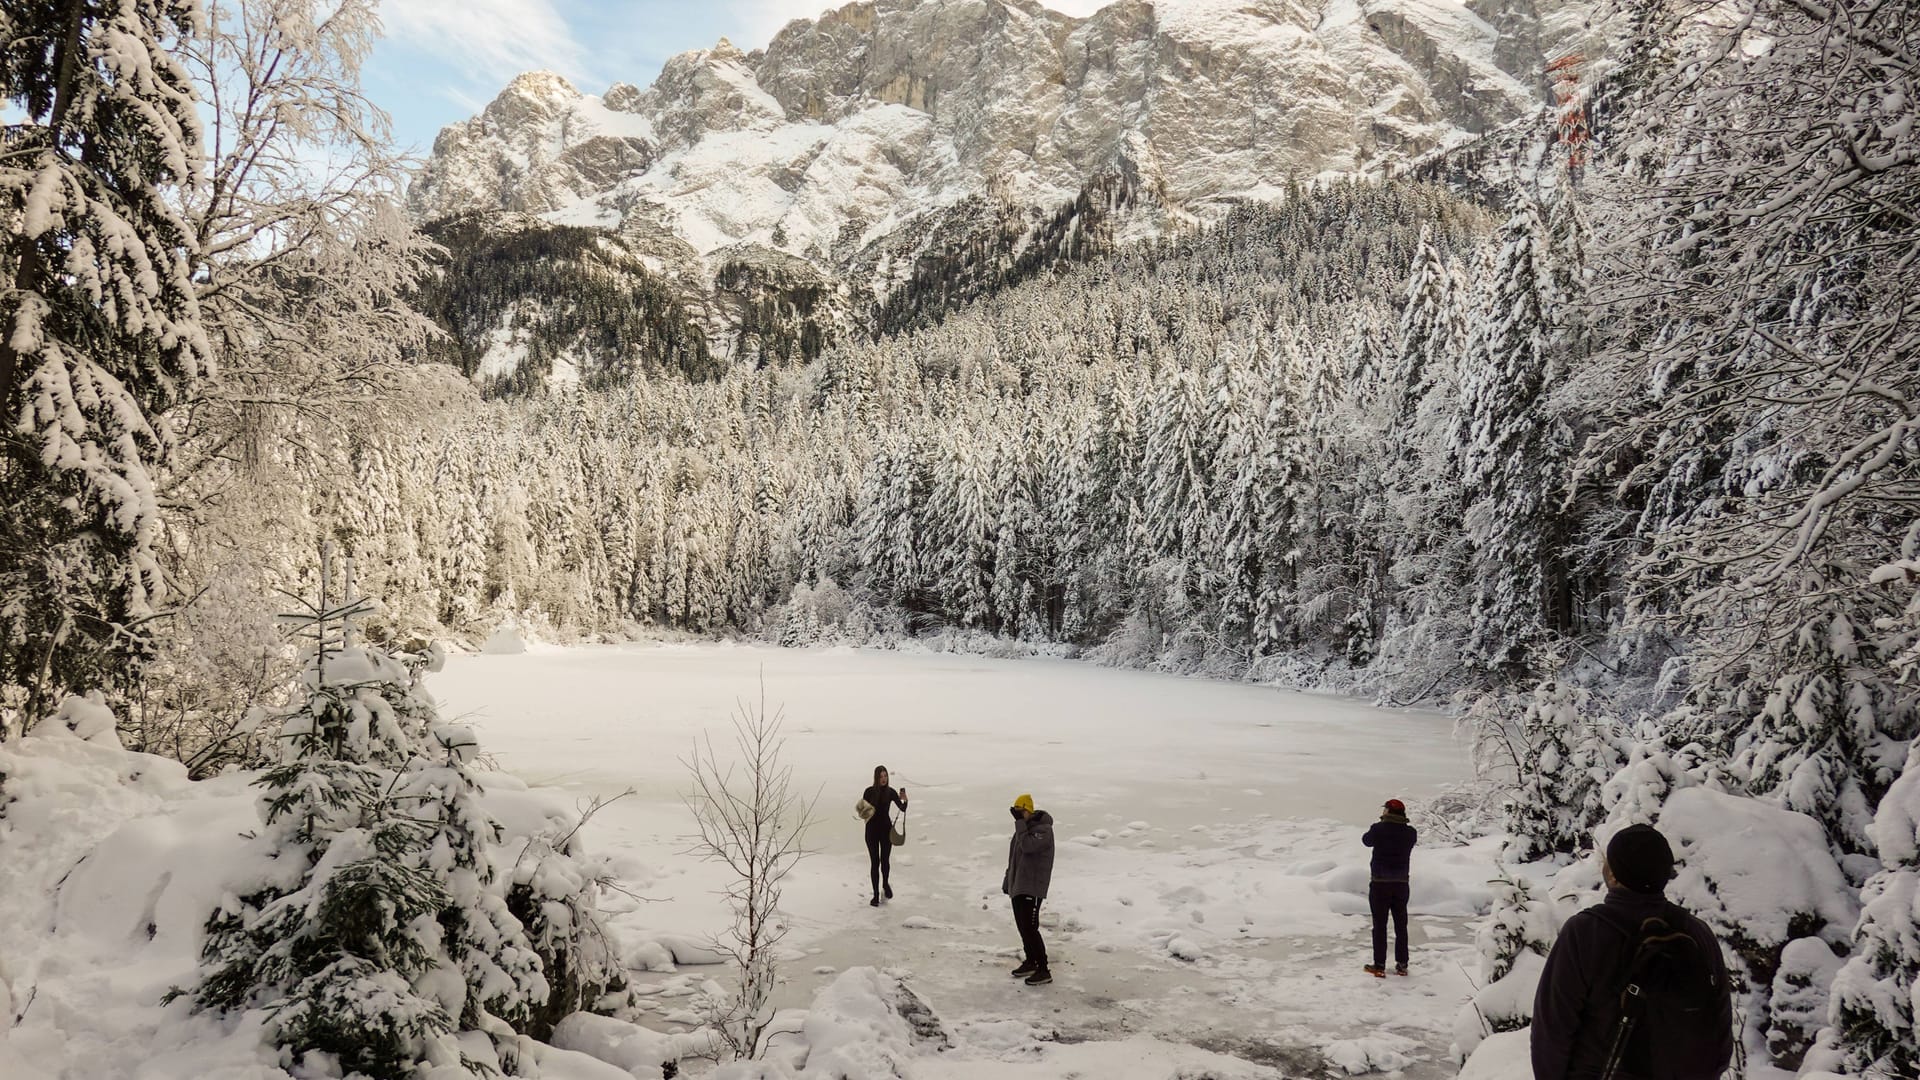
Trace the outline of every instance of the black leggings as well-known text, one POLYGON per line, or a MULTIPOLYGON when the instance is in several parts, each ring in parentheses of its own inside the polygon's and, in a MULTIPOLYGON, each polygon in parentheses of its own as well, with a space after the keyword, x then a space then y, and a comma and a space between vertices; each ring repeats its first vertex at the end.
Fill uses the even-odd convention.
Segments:
POLYGON ((873 895, 877 898, 880 894, 883 886, 889 882, 890 870, 890 854, 892 845, 889 832, 885 830, 877 831, 869 829, 865 832, 865 840, 870 859, 870 874, 872 882, 873 895))

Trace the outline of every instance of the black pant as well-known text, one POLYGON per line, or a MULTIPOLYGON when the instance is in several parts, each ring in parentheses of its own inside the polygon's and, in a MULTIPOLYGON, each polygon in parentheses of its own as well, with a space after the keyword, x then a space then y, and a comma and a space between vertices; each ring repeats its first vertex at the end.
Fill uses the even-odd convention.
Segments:
POLYGON ((1369 883, 1369 900, 1373 921, 1373 958, 1375 967, 1385 967, 1387 935, 1387 917, 1391 915, 1394 930, 1395 958, 1397 966, 1406 967, 1409 959, 1407 928, 1410 887, 1408 882, 1376 882, 1369 883))
POLYGON ((889 883, 891 842, 889 830, 884 829, 877 831, 869 829, 865 832, 865 840, 870 859, 870 876, 872 881, 873 895, 878 898, 884 885, 889 883))
POLYGON ((1039 916, 1043 899, 1027 895, 1012 896, 1012 904, 1016 925, 1021 938, 1026 960, 1043 972, 1048 969, 1048 959, 1045 946, 1040 933, 1039 916))

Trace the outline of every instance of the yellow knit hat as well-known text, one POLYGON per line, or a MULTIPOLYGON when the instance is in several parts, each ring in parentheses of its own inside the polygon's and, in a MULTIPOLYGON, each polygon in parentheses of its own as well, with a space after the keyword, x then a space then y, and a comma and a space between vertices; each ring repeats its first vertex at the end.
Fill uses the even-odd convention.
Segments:
POLYGON ((1013 807, 1030 812, 1034 811, 1034 800, 1030 794, 1021 794, 1014 799, 1013 807))

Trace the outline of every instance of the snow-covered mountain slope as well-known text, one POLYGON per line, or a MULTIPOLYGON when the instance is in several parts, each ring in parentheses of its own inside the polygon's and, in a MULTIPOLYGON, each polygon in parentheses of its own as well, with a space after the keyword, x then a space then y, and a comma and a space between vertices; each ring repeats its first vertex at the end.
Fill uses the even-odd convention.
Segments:
MULTIPOLYGON (((620 83, 596 97, 547 72, 520 75, 476 118, 444 129, 409 195, 423 222, 496 218, 515 243, 490 246, 488 260, 532 258, 565 238, 527 243, 529 224, 600 229, 636 267, 636 289, 670 281, 719 362, 804 361, 848 325, 882 333, 935 320, 952 308, 1062 260, 1096 258, 1119 243, 1214 218, 1239 201, 1281 198, 1300 181, 1405 165, 1542 111, 1547 58, 1579 47, 1591 0, 1119 0, 1087 18, 1068 17, 1030 0, 864 0, 785 27, 765 49, 745 54, 727 42, 672 58, 648 89, 620 83)), ((470 354, 484 346, 489 359, 470 373, 498 387, 524 386, 592 371, 606 362, 547 332, 538 304, 513 306, 513 325, 450 327, 470 354), (526 328, 554 349, 525 349, 526 328), (514 366, 532 356, 542 369, 527 375, 514 366)), ((449 300, 483 316, 508 310, 499 296, 477 306, 457 295, 449 300)))
POLYGON ((674 57, 646 91, 618 83, 602 96, 583 94, 550 72, 521 75, 478 117, 443 131, 410 196, 423 220, 475 208, 525 211, 562 223, 667 232, 704 255, 748 241, 828 264, 841 263, 918 215, 980 193, 1025 206, 1058 206, 1098 177, 1126 168, 1170 205, 1201 215, 1236 200, 1277 195, 1287 181, 1399 163, 1537 109, 1544 97, 1543 64, 1578 32, 1586 0, 1119 0, 1085 19, 1068 17, 1028 0, 866 0, 786 27, 765 50, 745 54, 728 43, 674 57))

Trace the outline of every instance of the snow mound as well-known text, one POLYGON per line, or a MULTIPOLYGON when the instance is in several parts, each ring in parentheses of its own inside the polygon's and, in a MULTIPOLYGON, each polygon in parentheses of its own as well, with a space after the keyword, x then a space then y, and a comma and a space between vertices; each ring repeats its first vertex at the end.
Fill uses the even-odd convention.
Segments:
POLYGON ((1546 958, 1528 948, 1515 955, 1511 969, 1504 977, 1477 990, 1469 1002, 1461 1007, 1455 1021, 1453 1051, 1457 1055, 1471 1055, 1487 1039, 1489 1025, 1499 1029, 1512 1029, 1530 1022, 1535 995, 1546 958))
POLYGON ((1358 1075, 1370 1072, 1388 1072, 1402 1069, 1415 1062, 1411 1052, 1417 1049, 1417 1044, 1409 1038, 1387 1033, 1358 1038, 1338 1040, 1328 1043, 1322 1052, 1330 1064, 1342 1070, 1348 1075, 1358 1075))
POLYGON ((528 649, 527 641, 517 628, 510 625, 502 625, 493 632, 481 648, 481 653, 489 655, 517 655, 526 653, 528 649))
MULTIPOLYGON (((803 1067, 794 1069, 776 1061, 735 1063, 713 1073, 713 1080, 786 1080, 892 1080, 911 1075, 910 1063, 916 1055, 916 1045, 939 1031, 937 1021, 898 979, 870 967, 850 968, 817 994, 802 1025, 801 1034, 807 1048, 803 1067), (919 1023, 909 1018, 919 1014, 919 1023)), ((936 1038, 944 1043, 944 1032, 936 1038)))
POLYGON ((49 736, 70 735, 79 739, 117 748, 121 745, 117 737, 115 716, 96 692, 86 697, 68 695, 56 711, 35 727, 33 735, 49 736))
POLYGON ((677 966, 716 965, 726 963, 728 958, 715 943, 688 935, 658 932, 637 934, 627 941, 625 957, 628 966, 650 971, 671 971, 677 966))
POLYGON ((1167 942, 1167 952, 1176 958, 1184 961, 1195 962, 1205 957, 1206 951, 1198 944, 1186 937, 1175 935, 1167 942))
POLYGON ((1796 914, 1815 915, 1826 924, 1826 934, 1845 937, 1859 915, 1842 873, 1829 854, 1823 829, 1813 818, 1757 800, 1695 787, 1676 791, 1666 802, 1658 826, 1673 844, 1680 867, 1667 895, 1713 925, 1717 932, 1730 932, 1762 945, 1784 943, 1792 936, 1789 927, 1796 914))
POLYGON ((184 1001, 163 1008, 158 1001, 171 985, 190 983, 198 967, 202 925, 242 863, 246 848, 239 833, 257 822, 243 776, 190 784, 180 763, 122 749, 109 726, 86 742, 81 733, 104 718, 84 707, 66 708, 27 737, 1 745, 0 876, 0 1004, 13 1003, 0 1027, 0 1075, 25 1079, 73 1076, 216 1076, 283 1077, 262 1043, 258 1016, 225 1025, 190 1013, 184 1001))
POLYGON ((579 1053, 624 1070, 631 1076, 655 1075, 660 1071, 663 1063, 694 1055, 717 1052, 718 1048, 710 1034, 656 1032, 618 1019, 586 1013, 575 1013, 566 1017, 555 1027, 551 1041, 555 1047, 579 1053))
POLYGON ((1523 1030, 1494 1034, 1486 1038, 1468 1059, 1458 1075, 1458 1080, 1532 1080, 1533 1076, 1530 1054, 1530 1030, 1523 1030))

